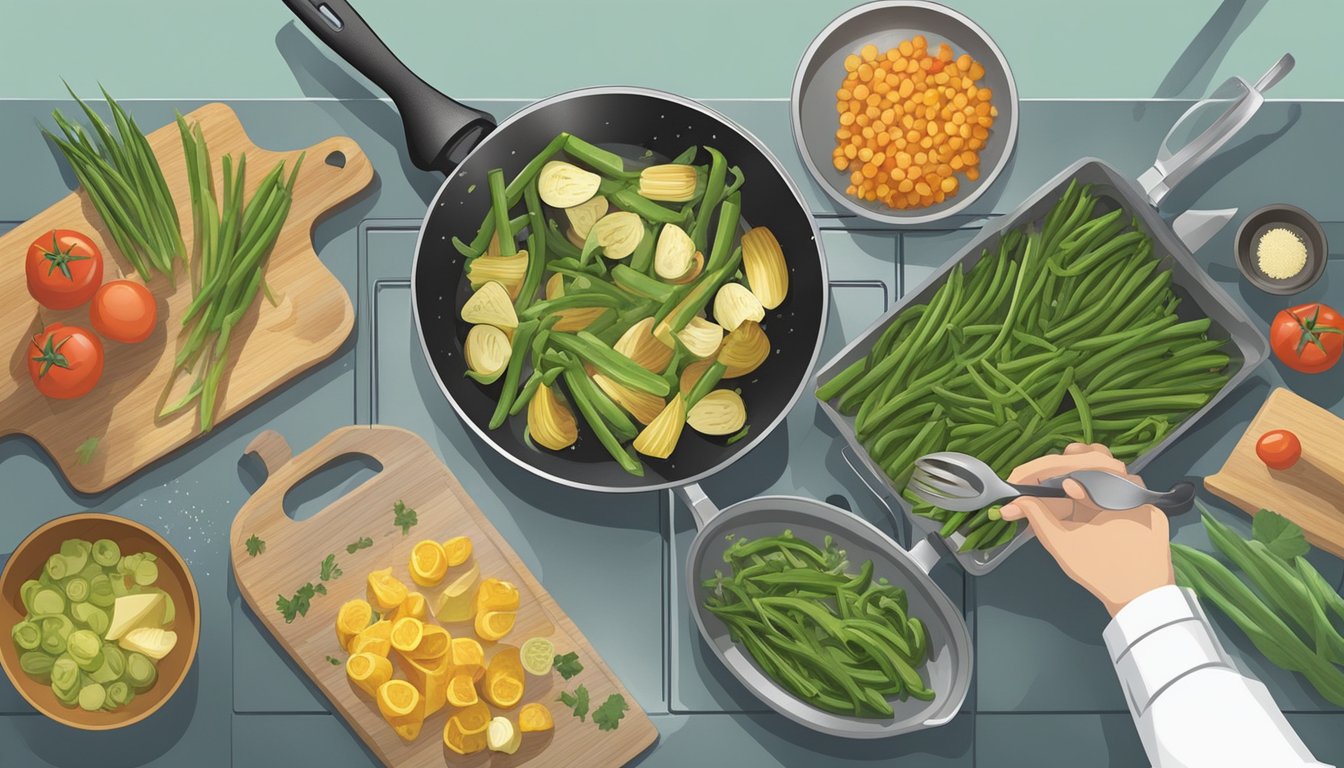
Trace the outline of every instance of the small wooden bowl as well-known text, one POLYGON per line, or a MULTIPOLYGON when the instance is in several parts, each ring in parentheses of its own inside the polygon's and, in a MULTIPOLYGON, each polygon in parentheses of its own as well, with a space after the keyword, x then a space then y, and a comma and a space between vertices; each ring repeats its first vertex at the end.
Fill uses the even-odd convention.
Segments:
POLYGON ((58 518, 42 525, 26 537, 12 553, 0 575, 0 664, 14 686, 29 704, 50 719, 71 727, 87 730, 111 730, 139 722, 159 709, 177 690, 185 678, 196 654, 199 640, 200 608, 197 588, 187 566, 177 551, 152 529, 131 520, 100 513, 78 513, 58 518), (124 554, 148 552, 158 557, 159 577, 155 585, 161 588, 174 600, 175 616, 172 628, 178 635, 177 646, 158 664, 158 678, 150 689, 135 696, 129 705, 112 712, 102 710, 91 712, 62 705, 48 686, 28 676, 19 666, 19 652, 9 635, 9 629, 25 615, 19 589, 24 581, 37 577, 49 556, 59 551, 62 542, 73 537, 88 540, 109 539, 117 543, 124 554))

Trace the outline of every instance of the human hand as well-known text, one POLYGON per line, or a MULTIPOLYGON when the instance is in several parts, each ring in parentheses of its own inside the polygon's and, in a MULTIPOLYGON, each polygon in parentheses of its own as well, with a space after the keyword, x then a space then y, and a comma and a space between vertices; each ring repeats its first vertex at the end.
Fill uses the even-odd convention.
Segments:
MULTIPOLYGON (((1003 520, 1027 519, 1038 539, 1067 575, 1100 600, 1112 616, 1132 600, 1156 588, 1175 583, 1169 548, 1169 529, 1166 515, 1150 504, 1122 511, 1100 509, 1090 500, 1080 483, 1065 479, 1063 488, 1070 498, 1053 500, 1022 496, 1001 508, 1003 520)), ((1043 480, 1083 470, 1100 470, 1116 474, 1142 485, 1142 479, 1127 473, 1125 466, 1102 445, 1074 443, 1061 454, 1042 457, 1014 469, 1007 480, 1012 483, 1036 484, 1043 480)))

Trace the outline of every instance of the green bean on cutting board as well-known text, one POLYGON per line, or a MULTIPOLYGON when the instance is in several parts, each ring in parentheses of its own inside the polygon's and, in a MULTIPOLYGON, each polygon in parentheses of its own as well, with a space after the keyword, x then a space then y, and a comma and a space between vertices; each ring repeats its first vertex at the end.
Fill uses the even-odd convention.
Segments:
POLYGON ((1267 660, 1281 668, 1301 674, 1327 701, 1344 706, 1344 618, 1344 599, 1306 559, 1310 549, 1299 527, 1271 511, 1262 509, 1254 515, 1252 538, 1248 541, 1201 506, 1201 518, 1207 535, 1218 551, 1247 578, 1246 582, 1218 558, 1189 546, 1173 543, 1170 548, 1178 585, 1192 589, 1235 623, 1267 660))
MULTIPOLYGON (((298 157, 286 178, 284 162, 278 163, 262 180, 251 197, 245 203, 246 155, 240 155, 235 162, 228 154, 221 159, 222 198, 216 198, 212 160, 199 125, 189 125, 180 114, 177 119, 186 161, 193 214, 196 252, 190 272, 194 297, 183 318, 185 338, 175 358, 176 371, 193 373, 193 381, 185 395, 159 412, 162 417, 198 403, 200 428, 207 432, 213 427, 220 386, 230 358, 229 340, 233 330, 264 288, 265 262, 286 220, 303 155, 298 157)), ((167 383, 170 391, 178 381, 175 376, 167 383)))
POLYGON ((153 685, 157 677, 156 663, 175 648, 177 635, 172 629, 176 613, 171 597, 155 584, 159 574, 156 556, 147 552, 124 554, 113 540, 65 540, 36 576, 20 585, 20 595, 24 616, 11 629, 11 639, 19 653, 19 666, 27 675, 50 686, 58 701, 65 706, 89 710, 117 710, 153 685))
POLYGON ((176 261, 187 258, 176 209, 157 160, 145 136, 134 121, 106 91, 101 91, 111 111, 118 135, 114 136, 102 119, 66 85, 67 89, 85 114, 96 135, 96 145, 82 126, 70 123, 58 109, 52 115, 64 138, 43 128, 43 133, 60 149, 121 252, 144 280, 149 281, 153 269, 173 279, 176 261))
POLYGON ((776 307, 787 292, 787 268, 775 237, 762 227, 741 233, 742 172, 714 148, 691 146, 669 162, 643 166, 572 135, 562 132, 507 183, 502 168, 487 172, 490 208, 470 243, 454 237, 453 245, 467 260, 465 270, 473 291, 460 313, 469 327, 463 347, 470 377, 493 391, 498 403, 488 427, 498 429, 512 416, 527 416, 527 444, 556 452, 575 444, 583 426, 628 473, 643 475, 640 458, 668 459, 686 425, 728 445, 742 434, 746 406, 734 389, 714 389, 723 380, 748 376, 769 358, 770 342, 764 330, 765 306, 776 307), (708 166, 694 164, 702 151, 710 156, 708 166))
POLYGON ((756 539, 736 538, 722 555, 730 573, 719 571, 702 585, 711 592, 704 606, 722 620, 734 641, 743 646, 765 674, 803 700, 825 711, 862 717, 891 717, 890 698, 932 700, 936 695, 919 673, 927 658, 929 639, 925 624, 909 614, 906 591, 882 578, 874 579, 874 563, 867 559, 854 574, 844 552, 827 536, 820 547, 785 530, 779 535, 756 539))
MULTIPOLYGON (((1208 339, 1209 319, 1181 321, 1175 310, 1181 301, 1171 288, 1171 273, 1154 254, 1151 238, 1120 210, 1101 212, 1104 200, 1077 182, 1071 184, 1039 226, 1005 232, 968 270, 954 266, 926 304, 907 306, 881 333, 868 353, 819 387, 816 396, 852 418, 858 439, 895 487, 904 487, 917 457, 946 449, 976 455, 1004 477, 1018 464, 1078 441, 1108 443, 1117 458, 1132 462, 1206 404, 1228 380, 1224 341, 1208 339)), ((964 535, 960 551, 991 550, 1014 539, 1021 524, 998 519, 997 509, 955 514, 907 496, 915 513, 942 523, 942 536, 964 535)))

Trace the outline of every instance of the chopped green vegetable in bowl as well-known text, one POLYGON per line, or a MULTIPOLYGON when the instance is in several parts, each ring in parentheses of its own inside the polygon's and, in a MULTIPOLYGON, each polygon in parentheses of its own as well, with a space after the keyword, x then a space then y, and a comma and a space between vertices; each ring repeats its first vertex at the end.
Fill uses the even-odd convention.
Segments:
POLYGON ((488 428, 497 429, 526 410, 527 441, 540 450, 561 451, 575 444, 582 430, 590 431, 626 472, 642 477, 645 461, 670 459, 686 426, 714 438, 740 433, 747 419, 743 401, 732 388, 717 388, 722 380, 748 376, 769 358, 771 343, 764 329, 765 310, 778 307, 787 293, 789 271, 777 239, 764 226, 741 231, 742 172, 713 147, 703 147, 709 163, 695 164, 702 148, 694 145, 672 160, 634 170, 620 156, 563 132, 506 184, 502 168, 487 173, 491 207, 471 243, 454 237, 453 245, 467 260, 466 273, 473 292, 459 312, 470 328, 463 345, 470 378, 501 391, 488 428))
POLYGON ((882 718, 894 715, 889 698, 931 700, 936 696, 919 673, 927 658, 929 636, 923 621, 909 615, 905 590, 874 577, 874 562, 867 559, 854 573, 844 553, 828 536, 819 547, 786 531, 779 535, 755 539, 737 538, 723 553, 730 570, 703 583, 711 592, 704 605, 728 627, 732 640, 742 646, 766 675, 807 703, 829 712, 853 716, 882 718))

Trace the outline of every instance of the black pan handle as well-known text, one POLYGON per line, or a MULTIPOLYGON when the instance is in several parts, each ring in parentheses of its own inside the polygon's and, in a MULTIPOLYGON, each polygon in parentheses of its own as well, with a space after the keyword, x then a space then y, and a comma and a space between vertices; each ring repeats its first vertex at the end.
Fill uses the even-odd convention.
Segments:
POLYGON ((496 125, 494 118, 487 113, 467 107, 435 89, 413 73, 394 55, 346 0, 283 0, 286 4, 311 31, 337 54, 385 91, 393 100, 402 116, 410 158, 417 167, 429 171, 437 170, 448 175, 461 161, 496 125))

